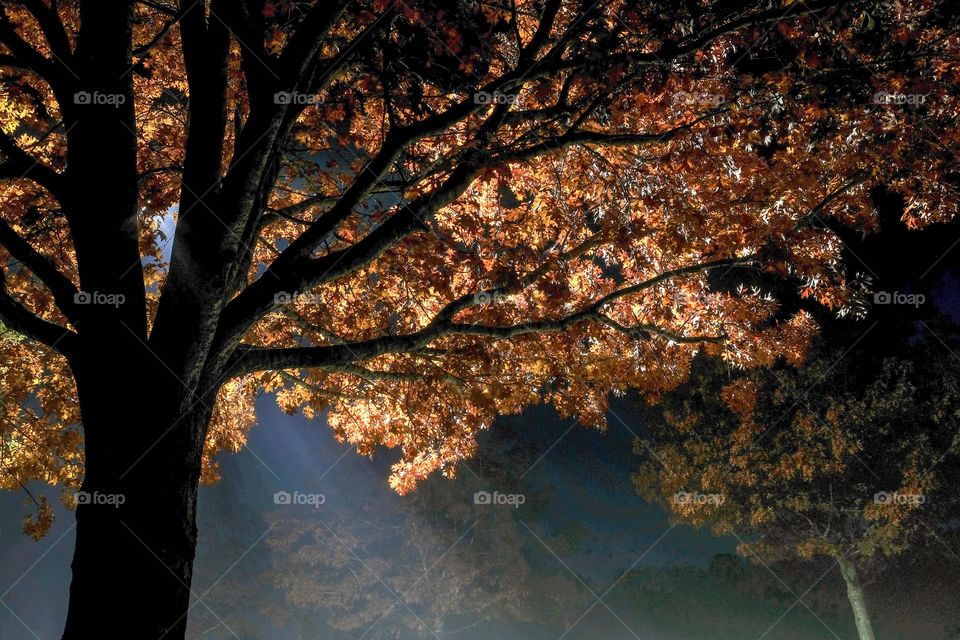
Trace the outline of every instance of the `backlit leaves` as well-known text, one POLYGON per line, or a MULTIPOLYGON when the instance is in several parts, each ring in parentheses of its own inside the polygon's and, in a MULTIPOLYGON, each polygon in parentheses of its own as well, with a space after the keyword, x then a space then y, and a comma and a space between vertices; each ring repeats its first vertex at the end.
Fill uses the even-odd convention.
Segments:
MULTIPOLYGON (((316 56, 326 70, 293 116, 288 136, 272 145, 277 177, 256 190, 258 206, 244 236, 223 241, 244 257, 238 284, 220 303, 228 306, 274 275, 265 273, 304 231, 337 217, 288 276, 280 301, 257 314, 241 333, 244 347, 287 349, 389 344, 446 326, 410 348, 383 348, 332 363, 246 372, 219 392, 204 452, 203 479, 216 479, 215 454, 240 449, 254 420, 253 401, 259 391, 271 392, 285 411, 326 417, 338 436, 369 456, 386 445, 404 453, 389 482, 402 493, 436 470, 452 475, 494 419, 544 401, 587 425, 604 427, 608 394, 637 389, 655 399, 685 381, 697 354, 715 355, 739 370, 802 361, 817 327, 805 313, 784 317, 776 300, 757 289, 717 287, 715 272, 737 265, 794 280, 803 295, 843 314, 854 299, 840 267, 842 244, 831 224, 868 232, 878 225, 867 194, 879 184, 903 194, 913 226, 948 220, 956 213, 957 69, 952 61, 960 44, 947 2, 903 1, 872 8, 867 22, 861 2, 816 12, 786 3, 776 16, 764 4, 599 2, 560 2, 555 16, 544 17, 554 3, 520 0, 510 12, 497 3, 355 2, 318 37, 316 56), (878 92, 927 96, 920 104, 877 102, 878 92), (375 177, 355 200, 352 188, 375 177)), ((183 196, 182 178, 190 101, 180 25, 153 3, 137 3, 132 68, 139 181, 139 226, 149 326, 170 270, 165 257, 183 196)), ((74 486, 83 456, 71 373, 58 355, 19 338, 4 341, 2 374, 5 489, 34 479, 74 486)), ((241 133, 276 96, 256 93, 286 72, 279 67, 315 2, 268 0, 230 41, 221 174, 242 163, 241 133)), ((0 127, 11 143, 56 172, 68 165, 61 99, 38 72, 0 62, 0 127)), ((55 195, 24 173, 2 174, 2 219, 77 286, 79 275, 69 227, 55 195)), ((836 464, 857 447, 856 438, 838 439, 799 419, 786 423, 817 445, 758 465, 747 450, 759 423, 744 419, 732 436, 736 482, 753 487, 765 478, 808 480, 816 463, 836 464)), ((37 317, 68 326, 67 319, 34 273, 0 247, 7 290, 37 317)), ((22 6, 4 6, 11 28, 45 57, 52 52, 36 20, 22 6)), ((755 391, 731 386, 723 397, 738 416, 753 413, 755 391)), ((56 4, 71 47, 79 26, 76 1, 56 4)), ((769 517, 758 503, 736 514, 745 520, 769 517)), ((695 479, 705 490, 726 481, 716 473, 695 479)), ((662 454, 681 461, 688 452, 675 448, 662 454)))

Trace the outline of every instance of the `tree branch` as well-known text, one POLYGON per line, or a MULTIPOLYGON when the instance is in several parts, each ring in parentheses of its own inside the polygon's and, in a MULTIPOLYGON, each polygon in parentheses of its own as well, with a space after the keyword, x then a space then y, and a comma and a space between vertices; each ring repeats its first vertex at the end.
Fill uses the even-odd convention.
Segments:
MULTIPOLYGON (((625 296, 654 287, 672 278, 706 271, 712 269, 751 263, 755 258, 749 257, 721 259, 671 270, 637 284, 619 289, 602 297, 582 310, 558 319, 533 320, 513 325, 497 326, 455 323, 450 308, 467 308, 463 301, 471 298, 479 305, 477 294, 469 294, 450 303, 423 329, 404 335, 391 335, 339 345, 291 348, 264 348, 245 346, 237 349, 227 366, 228 376, 234 376, 269 370, 304 368, 327 368, 367 360, 391 353, 409 353, 425 347, 439 339, 452 336, 474 336, 502 340, 533 333, 558 333, 584 321, 597 321, 605 324, 603 309, 606 305, 625 296)), ((645 324, 635 328, 621 328, 635 337, 644 337, 642 332, 663 336, 678 342, 713 342, 724 340, 723 336, 683 336, 662 328, 645 324)))
POLYGON ((0 321, 15 331, 43 344, 68 357, 72 352, 76 334, 61 326, 42 319, 24 306, 9 293, 6 287, 6 279, 4 270, 0 267, 0 321))
POLYGON ((27 178, 36 182, 62 201, 65 191, 65 181, 62 175, 52 169, 19 147, 11 136, 0 130, 0 151, 6 156, 6 160, 0 163, 0 179, 10 179, 27 178))
POLYGON ((47 58, 29 44, 17 33, 6 12, 4 6, 0 3, 0 42, 8 48, 13 57, 20 60, 20 66, 24 67, 37 74, 56 90, 60 88, 62 79, 61 66, 56 62, 47 58))
MULTIPOLYGON (((317 259, 307 257, 351 215, 394 164, 404 149, 421 138, 434 134, 485 109, 470 97, 438 113, 432 114, 412 124, 391 126, 379 150, 355 176, 353 182, 341 198, 286 247, 259 277, 225 307, 216 343, 226 352, 239 342, 245 332, 256 320, 274 307, 275 293, 299 291, 353 272, 377 257, 411 233, 423 228, 424 220, 435 209, 423 208, 423 199, 401 206, 393 217, 353 246, 317 259)), ((553 1, 547 4, 537 31, 521 52, 516 68, 489 82, 480 90, 492 94, 515 90, 533 79, 577 68, 597 69, 607 64, 664 64, 697 50, 719 37, 748 25, 789 18, 837 3, 821 1, 786 9, 771 9, 721 20, 691 37, 667 44, 655 52, 630 52, 600 59, 571 55, 567 40, 576 42, 577 24, 572 25, 560 36, 552 38, 553 24, 561 3, 553 1), (539 55, 548 44, 552 48, 544 55, 539 55)), ((693 121, 660 133, 609 133, 578 130, 580 119, 566 133, 546 138, 520 149, 501 149, 485 152, 484 158, 488 163, 524 160, 545 152, 575 144, 616 146, 666 142, 720 111, 711 111, 693 121)), ((452 170, 451 177, 465 171, 462 164, 452 170)))
MULTIPOLYGON (((443 184, 432 192, 424 195, 409 204, 401 203, 399 211, 384 223, 354 245, 316 259, 305 258, 291 259, 282 271, 277 268, 261 277, 226 306, 216 340, 217 350, 228 350, 238 343, 249 327, 266 312, 277 306, 278 293, 292 293, 346 276, 368 264, 415 231, 428 229, 425 221, 439 209, 452 202, 464 192, 485 167, 482 152, 470 149, 443 184)), ((481 147, 492 139, 509 109, 509 105, 498 105, 481 126, 474 138, 481 147)), ((316 227, 311 226, 304 235, 316 227)), ((284 253, 293 249, 292 244, 284 253)))
POLYGON ((69 38, 63 25, 55 9, 48 6, 41 0, 22 0, 23 3, 39 24, 54 56, 64 61, 62 65, 72 54, 69 38))
POLYGON ((51 259, 37 251, 4 220, 0 218, 0 243, 14 258, 33 272, 53 294, 56 304, 67 318, 75 324, 77 320, 74 310, 74 297, 78 291, 71 281, 58 269, 51 259))

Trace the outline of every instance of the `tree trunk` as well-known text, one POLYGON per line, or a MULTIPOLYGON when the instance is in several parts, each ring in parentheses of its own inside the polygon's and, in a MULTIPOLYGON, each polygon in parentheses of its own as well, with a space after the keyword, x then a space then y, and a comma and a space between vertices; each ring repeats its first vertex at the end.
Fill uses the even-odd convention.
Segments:
POLYGON ((852 561, 843 558, 838 562, 846 585, 848 597, 853 613, 860 640, 876 640, 870 619, 862 586, 857 573, 855 565, 852 561))
POLYGON ((196 505, 201 449, 209 418, 211 401, 189 393, 173 376, 158 371, 159 362, 120 362, 108 357, 98 372, 74 365, 85 435, 86 472, 76 514, 77 528, 69 606, 63 640, 85 640, 89 638, 135 638, 139 640, 183 640, 185 634, 196 539, 196 505))

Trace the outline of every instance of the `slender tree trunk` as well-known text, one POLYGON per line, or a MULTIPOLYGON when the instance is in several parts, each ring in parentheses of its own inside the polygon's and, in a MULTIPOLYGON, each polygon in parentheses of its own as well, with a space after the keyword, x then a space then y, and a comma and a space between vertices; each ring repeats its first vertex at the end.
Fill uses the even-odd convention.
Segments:
POLYGON ((141 640, 183 640, 185 634, 196 539, 196 505, 201 449, 209 418, 208 399, 199 400, 171 376, 158 372, 158 362, 148 363, 140 357, 138 362, 120 363, 111 358, 104 358, 110 366, 87 370, 74 365, 85 433, 86 473, 77 512, 77 534, 68 614, 63 639, 126 638, 141 640))
POLYGON ((860 640, 875 640, 875 637, 862 586, 854 563, 844 558, 838 562, 847 588, 847 594, 853 613, 860 640))

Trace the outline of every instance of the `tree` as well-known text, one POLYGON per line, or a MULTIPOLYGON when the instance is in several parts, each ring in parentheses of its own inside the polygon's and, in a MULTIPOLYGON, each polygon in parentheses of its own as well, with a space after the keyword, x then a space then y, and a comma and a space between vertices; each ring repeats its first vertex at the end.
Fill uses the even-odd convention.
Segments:
MULTIPOLYGON (((477 459, 470 461, 470 472, 451 480, 430 477, 396 505, 366 491, 324 493, 322 505, 287 503, 273 506, 265 513, 256 512, 244 526, 219 527, 200 541, 200 550, 230 563, 270 526, 259 552, 270 558, 264 562, 250 556, 220 581, 222 567, 196 577, 202 584, 217 581, 217 589, 203 597, 210 610, 196 605, 190 625, 195 629, 213 629, 223 619, 239 637, 269 637, 269 631, 249 625, 252 610, 293 637, 356 638, 360 636, 374 640, 412 636, 475 638, 519 624, 552 630, 569 623, 591 604, 589 594, 567 573, 544 575, 544 558, 530 558, 530 535, 521 522, 533 527, 551 490, 524 491, 522 504, 477 503, 477 492, 512 491, 523 471, 533 462, 529 449, 503 431, 485 434, 477 459), (341 504, 338 493, 351 502, 341 504)), ((217 500, 223 521, 237 520, 237 508, 227 499, 217 500)), ((249 499, 252 505, 269 496, 249 499)))
MULTIPOLYGON (((352 517, 324 518, 278 516, 276 523, 277 535, 267 542, 278 562, 261 577, 278 591, 284 612, 273 612, 279 623, 292 612, 306 613, 305 635, 318 628, 317 618, 348 637, 394 638, 406 635, 455 636, 483 624, 519 621, 547 625, 571 616, 570 611, 584 600, 573 580, 562 577, 549 581, 535 574, 523 552, 524 530, 515 520, 514 507, 469 504, 466 493, 455 505, 436 492, 413 496, 415 512, 400 518, 385 519, 384 514, 358 513, 368 526, 351 526, 352 517)), ((483 483, 468 481, 479 489, 483 483)))
POLYGON ((875 579, 892 559, 907 552, 918 553, 926 545, 942 556, 937 530, 956 518, 959 505, 954 494, 960 463, 960 404, 957 363, 934 352, 935 345, 912 345, 897 357, 878 358, 873 367, 860 349, 846 355, 840 348, 825 348, 801 368, 766 369, 730 378, 713 363, 702 362, 686 390, 674 392, 651 422, 652 442, 637 441, 636 450, 646 458, 634 479, 640 493, 665 505, 679 521, 739 536, 741 553, 760 562, 827 556, 840 569, 861 640, 875 638, 863 586, 866 579, 875 579))
POLYGON ((694 353, 704 350, 744 365, 800 356, 813 324, 807 315, 775 319, 775 303, 749 291, 716 293, 707 286, 707 272, 739 263, 802 276, 805 294, 837 307, 850 297, 836 269, 840 243, 816 221, 825 216, 868 229, 873 217, 864 190, 881 183, 904 194, 914 224, 949 218, 957 207, 949 147, 957 143, 955 18, 948 3, 766 2, 652 3, 537 0, 508 2, 228 0, 9 0, 0 5, 0 176, 2 180, 0 319, 28 341, 0 344, 11 367, 5 396, 43 414, 34 429, 16 406, 5 407, 4 453, 30 462, 5 463, 17 486, 35 478, 77 489, 79 459, 83 469, 66 639, 109 633, 145 638, 182 637, 190 592, 198 482, 216 477, 213 454, 242 446, 258 391, 273 392, 289 410, 328 411, 332 426, 365 455, 384 445, 403 449, 390 481, 402 492, 433 471, 452 472, 493 418, 545 399, 587 423, 602 424, 608 392, 634 388, 657 394, 682 381, 694 353), (125 622, 101 615, 104 602, 131 614, 125 622), (176 221, 169 263, 163 251, 169 221, 176 221))

